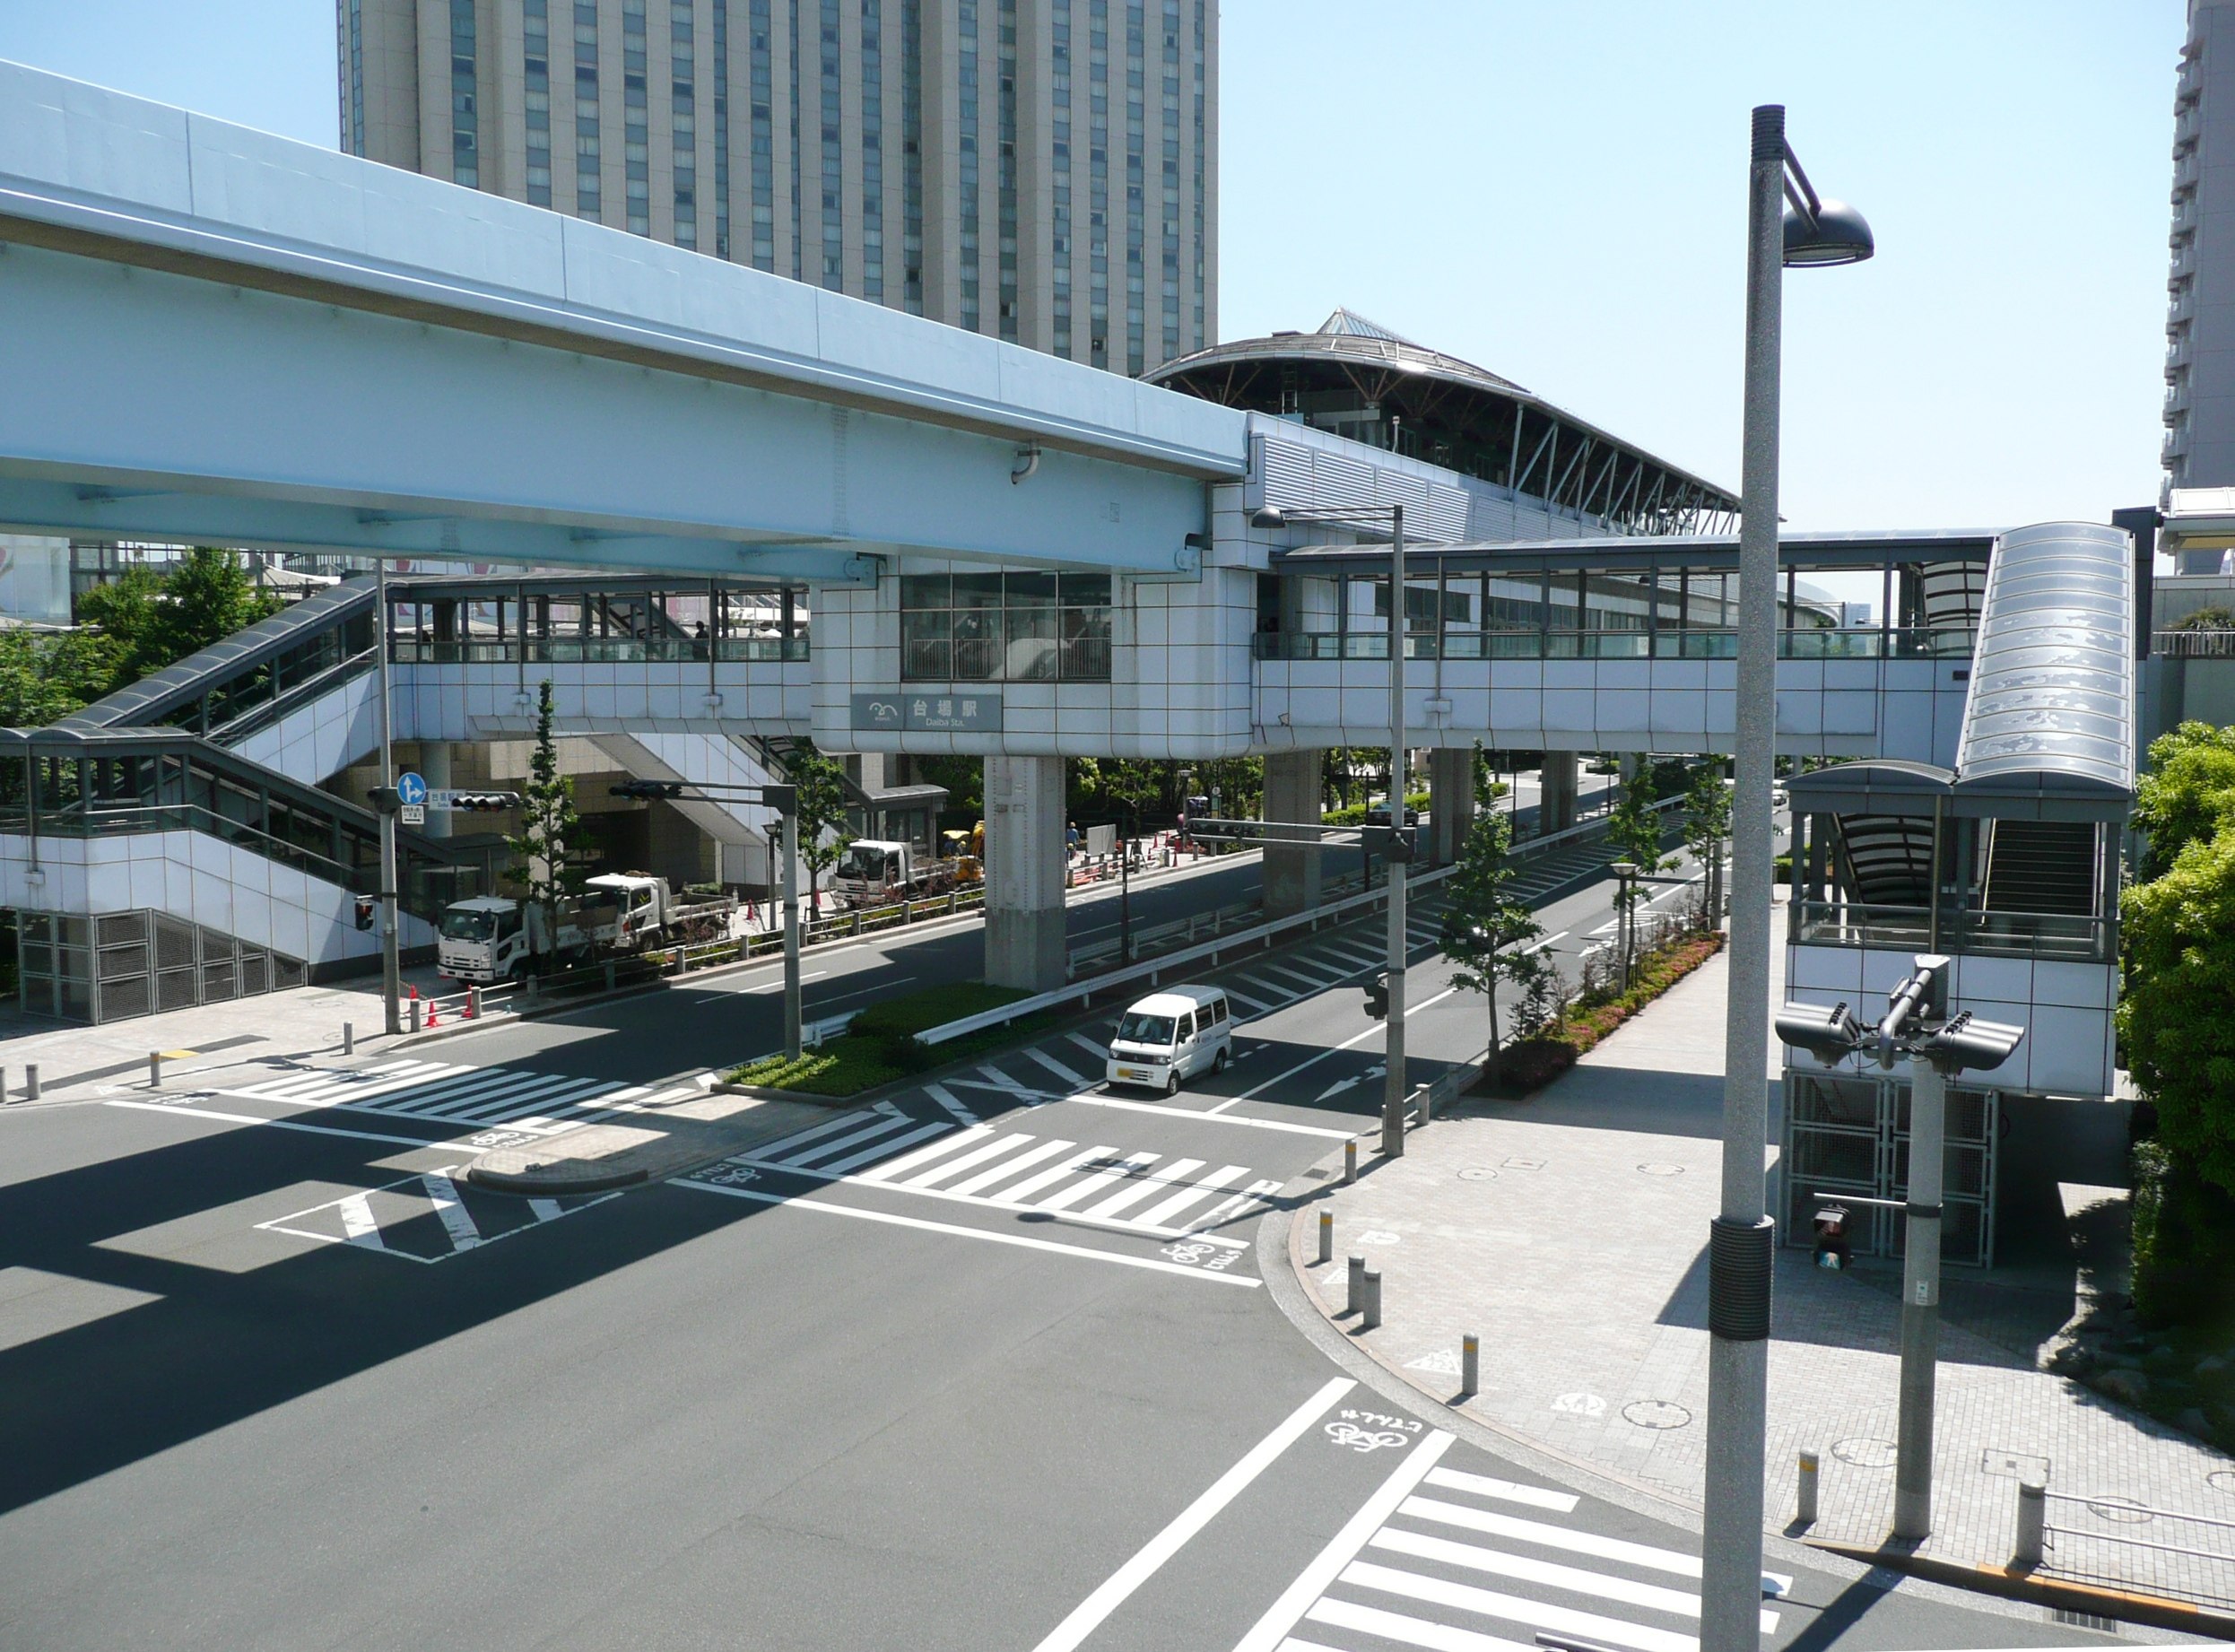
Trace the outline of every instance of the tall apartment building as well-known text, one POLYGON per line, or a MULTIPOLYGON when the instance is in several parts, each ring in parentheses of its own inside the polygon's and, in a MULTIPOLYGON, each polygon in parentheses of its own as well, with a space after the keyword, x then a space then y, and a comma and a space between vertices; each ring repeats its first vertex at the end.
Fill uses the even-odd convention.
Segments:
POLYGON ((2164 423, 2163 459, 2167 500, 2174 489, 2235 487, 2235 0, 2189 0, 2188 30, 2177 79, 2164 423))
POLYGON ((532 203, 1082 361, 1136 375, 1214 341, 1217 291, 1217 0, 337 0, 343 147, 351 152, 532 203))

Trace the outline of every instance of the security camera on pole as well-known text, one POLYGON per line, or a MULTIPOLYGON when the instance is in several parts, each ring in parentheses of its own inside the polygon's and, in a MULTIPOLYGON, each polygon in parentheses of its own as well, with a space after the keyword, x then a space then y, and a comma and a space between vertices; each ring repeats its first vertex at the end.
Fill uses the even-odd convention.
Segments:
POLYGON ((1951 960, 1938 954, 1918 954, 1912 971, 1890 994, 1888 1013, 1874 1030, 1862 1028, 1842 1002, 1831 1010, 1789 1003, 1776 1019, 1777 1033, 1784 1043, 1810 1051, 1830 1067, 1866 1050, 1886 1070, 1905 1057, 1910 1061, 1912 1091, 1905 1213, 1905 1255, 1893 1536, 1922 1541, 1931 1531, 1931 1477, 1937 1343, 1947 1078, 1964 1070, 1991 1070, 2002 1065, 2023 1039, 2025 1028, 1979 1020, 1968 1011, 1947 1014, 1951 960))

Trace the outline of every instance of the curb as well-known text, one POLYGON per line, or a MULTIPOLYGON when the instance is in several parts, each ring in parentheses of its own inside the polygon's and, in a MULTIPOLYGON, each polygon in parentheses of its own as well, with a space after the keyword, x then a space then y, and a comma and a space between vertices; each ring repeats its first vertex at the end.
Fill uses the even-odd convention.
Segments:
MULTIPOLYGON (((610 1171, 597 1175, 566 1178, 562 1180, 533 1174, 517 1175, 491 1171, 476 1164, 466 1171, 465 1179, 471 1185, 484 1190, 519 1196, 547 1197, 596 1194, 646 1184, 650 1175, 644 1168, 610 1171)), ((687 1169, 674 1174, 688 1174, 687 1169)))
POLYGON ((1847 1559, 1965 1589, 2053 1608, 2222 1639, 2235 1639, 2235 1613, 2221 1612, 2195 1603, 2047 1578, 2013 1567, 1964 1562, 1915 1555, 1897 1545, 1872 1546, 1803 1537, 1808 1547, 1847 1559))
MULTIPOLYGON (((1765 1541, 1794 1543, 1817 1553, 1978 1595, 2235 1641, 2235 1615, 2190 1602, 2046 1578, 2013 1568, 1919 1556, 1897 1546, 1853 1544, 1793 1535, 1788 1528, 1764 1528, 1765 1541)), ((1701 1507, 1664 1487, 1639 1481, 1594 1459, 1578 1458, 1551 1444, 1464 1411, 1465 1396, 1446 1396, 1424 1387, 1413 1373, 1394 1364, 1330 1310, 1317 1289, 1305 1252, 1311 1226, 1302 1215, 1342 1188, 1339 1151, 1315 1163, 1282 1191, 1288 1222, 1284 1245, 1290 1276, 1308 1309, 1328 1332, 1413 1396, 1513 1446, 1563 1465, 1570 1472, 1682 1510, 1694 1523, 1700 1517, 1701 1507)))

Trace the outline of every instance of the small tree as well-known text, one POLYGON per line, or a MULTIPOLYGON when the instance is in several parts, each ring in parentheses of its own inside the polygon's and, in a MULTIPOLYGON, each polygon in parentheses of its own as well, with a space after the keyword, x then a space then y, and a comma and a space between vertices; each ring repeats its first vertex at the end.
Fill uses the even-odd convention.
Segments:
POLYGON ((2158 1108, 2159 1137, 2172 1158, 2224 1190, 2235 1191, 2235 1020, 2227 1011, 2235 996, 2235 829, 2188 844, 2163 876, 2127 891, 2122 903, 2125 977, 2118 1014, 2118 1030, 2134 1080, 2158 1108))
POLYGON ((1635 865, 1640 876, 1629 886, 1627 900, 1631 907, 1646 897, 1643 878, 1665 870, 1674 860, 1661 853, 1662 818, 1655 807, 1657 793, 1650 765, 1641 764, 1623 787, 1622 797, 1608 814, 1607 839, 1620 852, 1620 857, 1635 865))
POLYGON ((1683 830, 1685 848, 1702 869, 1699 916, 1701 928, 1713 929, 1720 920, 1723 850, 1731 828, 1731 796, 1718 761, 1702 764, 1694 773, 1686 794, 1683 830))
POLYGON ((2220 727, 2190 719, 2150 743, 2150 769, 2139 778, 2133 823, 2149 840, 2151 867, 2160 874, 2172 867, 2186 845, 2214 836, 2228 821, 2235 819, 2235 727, 2220 727))
POLYGON ((505 839, 512 858, 507 874, 525 891, 527 903, 541 909, 546 932, 555 950, 561 914, 567 902, 581 893, 587 873, 579 863, 583 826, 576 806, 571 778, 560 773, 553 726, 554 717, 552 684, 546 679, 539 686, 537 723, 528 784, 522 793, 520 832, 505 839))
POLYGON ((811 913, 819 915, 819 884, 822 874, 837 864, 855 838, 847 826, 844 771, 839 763, 807 743, 787 755, 784 764, 796 788, 800 859, 809 871, 811 913))
POLYGON ((1474 823, 1449 883, 1449 901, 1444 919, 1441 950, 1459 968, 1451 978, 1455 987, 1484 995, 1489 1013, 1491 1033, 1485 1070, 1491 1085, 1497 1083, 1501 1046, 1497 990, 1500 978, 1520 988, 1524 1004, 1533 1004, 1545 996, 1537 978, 1553 967, 1541 952, 1524 952, 1527 943, 1542 937, 1543 930, 1531 909, 1512 897, 1515 867, 1509 863, 1510 821, 1493 813, 1474 823))

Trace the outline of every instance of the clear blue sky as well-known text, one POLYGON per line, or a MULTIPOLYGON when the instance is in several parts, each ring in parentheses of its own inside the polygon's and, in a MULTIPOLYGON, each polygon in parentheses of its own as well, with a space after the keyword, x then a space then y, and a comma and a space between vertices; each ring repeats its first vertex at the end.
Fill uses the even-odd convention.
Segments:
MULTIPOLYGON (((1787 280, 1784 508, 1796 526, 1994 526, 2061 516, 2092 517, 2157 497, 2173 74, 2184 24, 2182 0, 1888 0, 1842 7, 1726 0, 1225 0, 1221 335, 1314 326, 1337 303, 1492 370, 1709 477, 1736 486, 1747 109, 1756 101, 1786 101, 1794 144, 1822 190, 1861 206, 1878 232, 1879 258, 1859 268, 1796 273, 1787 280)), ((331 0, 0 0, 0 55, 331 146, 336 136, 331 0)))

